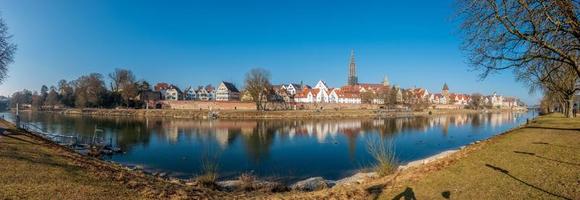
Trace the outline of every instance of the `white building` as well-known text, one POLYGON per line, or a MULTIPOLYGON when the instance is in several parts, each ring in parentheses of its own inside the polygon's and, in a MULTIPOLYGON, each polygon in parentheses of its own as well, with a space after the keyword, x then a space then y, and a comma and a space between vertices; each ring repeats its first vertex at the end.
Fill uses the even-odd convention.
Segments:
POLYGON ((329 95, 329 102, 331 103, 335 103, 354 104, 361 104, 362 100, 359 94, 358 93, 348 92, 343 91, 339 89, 333 89, 329 95))
POLYGON ((240 93, 238 89, 236 88, 234 84, 228 82, 222 81, 217 90, 215 93, 216 101, 231 101, 236 100, 236 101, 240 100, 240 93))
POLYGON ((169 88, 164 91, 163 96, 164 94, 164 99, 167 100, 174 101, 182 99, 180 98, 182 94, 181 90, 178 87, 171 85, 169 88))
POLYGON ((197 99, 197 95, 196 92, 194 88, 190 86, 190 87, 187 88, 184 92, 184 99, 187 100, 195 100, 197 99))

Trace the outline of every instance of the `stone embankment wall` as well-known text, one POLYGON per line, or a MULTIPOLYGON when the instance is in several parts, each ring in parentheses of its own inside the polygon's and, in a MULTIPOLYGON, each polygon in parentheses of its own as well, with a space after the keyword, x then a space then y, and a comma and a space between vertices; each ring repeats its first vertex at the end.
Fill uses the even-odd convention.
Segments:
POLYGON ((185 110, 257 110, 255 103, 251 102, 227 101, 229 102, 211 101, 162 101, 161 103, 165 106, 170 109, 185 110))
POLYGON ((324 110, 349 109, 377 109, 381 108, 381 105, 371 104, 349 104, 329 103, 303 103, 299 104, 295 104, 295 108, 298 109, 313 110, 320 109, 324 110))
MULTIPOLYGON (((164 108, 182 110, 257 110, 255 103, 251 102, 229 101, 230 102, 208 101, 162 101, 163 106, 164 108)), ((382 107, 380 105, 368 104, 349 104, 327 103, 295 103, 297 104, 290 103, 286 104, 278 103, 267 103, 266 107, 271 110, 280 110, 281 108, 285 108, 295 110, 326 110, 349 109, 378 109, 382 107)))

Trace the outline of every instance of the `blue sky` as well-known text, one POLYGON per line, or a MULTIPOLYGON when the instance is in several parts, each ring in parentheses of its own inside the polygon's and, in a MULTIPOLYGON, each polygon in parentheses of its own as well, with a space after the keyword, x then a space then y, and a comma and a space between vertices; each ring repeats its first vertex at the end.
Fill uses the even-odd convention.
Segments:
POLYGON ((416 86, 439 92, 444 82, 448 83, 452 92, 470 93, 474 92, 491 93, 495 91, 502 95, 517 96, 529 103, 536 103, 539 95, 529 95, 525 86, 514 81, 511 71, 506 71, 482 81, 478 79, 478 72, 471 71, 467 65, 465 55, 460 49, 461 39, 457 24, 453 19, 454 9, 453 0, 423 1, 342 1, 335 0, 321 1, 308 0, 268 1, 226 1, 220 0, 204 1, 55 0, 51 1, 33 0, 0 0, 0 11, 19 47, 14 64, 10 65, 9 77, 0 87, 0 94, 7 95, 25 88, 38 90, 42 84, 53 85, 60 79, 72 80, 81 75, 96 72, 106 74, 117 68, 132 69, 138 78, 147 80, 152 83, 167 82, 183 87, 211 84, 216 85, 222 80, 230 81, 242 87, 245 73, 252 68, 259 67, 271 70, 273 83, 304 82, 313 85, 319 80, 324 80, 331 86, 343 86, 347 80, 349 49, 355 49, 360 82, 380 82, 386 74, 391 82, 405 88, 416 86))

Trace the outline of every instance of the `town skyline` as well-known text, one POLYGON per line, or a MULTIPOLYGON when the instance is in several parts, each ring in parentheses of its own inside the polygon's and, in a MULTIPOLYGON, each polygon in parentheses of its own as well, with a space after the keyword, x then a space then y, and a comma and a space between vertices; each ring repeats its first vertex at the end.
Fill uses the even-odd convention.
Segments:
POLYGON ((392 84, 396 84, 403 88, 421 87, 436 92, 446 82, 454 92, 470 94, 476 92, 487 94, 495 92, 507 96, 517 96, 530 105, 538 103, 539 95, 530 95, 524 85, 516 82, 508 71, 490 77, 482 81, 478 80, 478 72, 470 71, 459 48, 461 40, 456 33, 456 25, 449 19, 453 12, 450 1, 443 3, 426 3, 430 9, 422 8, 411 13, 404 13, 398 10, 411 7, 412 3, 401 2, 389 4, 380 3, 356 4, 352 15, 344 15, 352 6, 346 2, 335 2, 340 5, 326 12, 333 18, 319 16, 315 11, 325 4, 301 2, 289 3, 288 8, 307 7, 302 10, 282 10, 269 4, 259 5, 254 14, 244 15, 239 19, 214 16, 224 12, 239 13, 253 5, 238 5, 242 8, 215 9, 215 5, 200 3, 188 3, 181 5, 164 5, 156 16, 151 14, 158 5, 150 4, 135 8, 123 3, 111 5, 105 2, 97 5, 87 2, 66 1, 53 3, 39 2, 31 5, 15 1, 7 1, 2 13, 19 48, 14 65, 9 71, 9 76, 0 88, 0 94, 6 96, 23 89, 39 90, 41 85, 53 85, 61 79, 72 80, 84 74, 95 72, 105 75, 116 68, 131 69, 138 78, 146 80, 153 84, 159 82, 168 82, 182 87, 211 84, 216 85, 222 80, 232 82, 242 88, 244 74, 251 68, 259 67, 271 71, 273 84, 300 82, 313 85, 320 79, 331 85, 339 86, 346 85, 350 51, 355 48, 359 82, 380 83, 386 74, 392 84), (132 15, 126 15, 117 10, 130 6, 132 15), (212 17, 209 25, 197 19, 208 15, 212 17), (206 9, 217 12, 213 14, 190 12, 206 9), (79 6, 92 8, 84 11, 72 9, 79 6), (399 15, 398 20, 377 21, 376 17, 390 20, 399 15), (125 16, 122 21, 108 15, 125 16), (263 15, 273 16, 271 20, 261 19, 263 15), (146 29, 151 26, 161 28, 157 30, 146 29), (308 20, 314 15, 321 19, 308 20), (47 24, 52 24, 54 28, 46 29, 47 24), (374 6, 385 10, 370 9, 374 6), (173 9, 180 6, 184 9, 173 9))

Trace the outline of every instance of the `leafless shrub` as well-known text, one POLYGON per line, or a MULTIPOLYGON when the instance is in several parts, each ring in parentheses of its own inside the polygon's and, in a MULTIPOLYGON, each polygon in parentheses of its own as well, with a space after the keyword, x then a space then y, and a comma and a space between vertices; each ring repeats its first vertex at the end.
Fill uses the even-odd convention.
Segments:
POLYGON ((376 171, 380 177, 389 175, 397 171, 398 166, 398 162, 395 155, 395 148, 393 142, 390 140, 386 140, 382 138, 376 137, 378 138, 369 138, 367 141, 367 150, 374 159, 373 167, 376 171))

